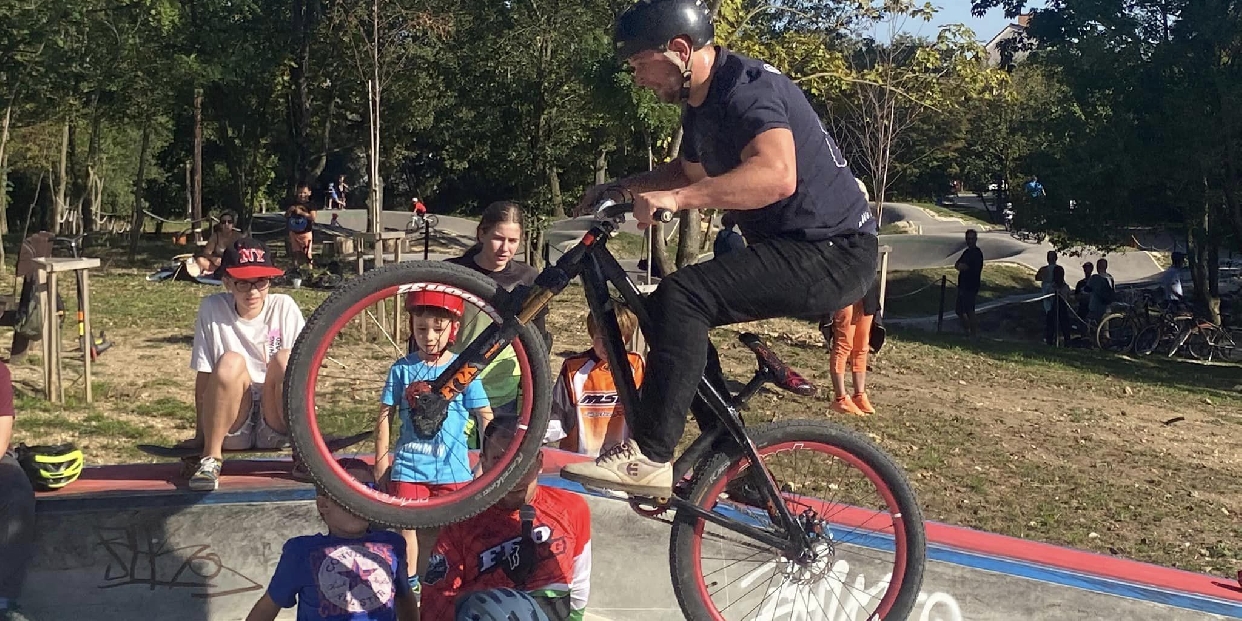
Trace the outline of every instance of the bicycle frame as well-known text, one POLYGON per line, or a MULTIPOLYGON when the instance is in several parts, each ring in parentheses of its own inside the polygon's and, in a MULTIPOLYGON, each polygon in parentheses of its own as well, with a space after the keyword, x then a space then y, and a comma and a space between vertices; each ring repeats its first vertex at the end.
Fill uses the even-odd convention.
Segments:
MULTIPOLYGON (((589 307, 604 335, 604 345, 620 401, 627 412, 635 412, 639 406, 638 393, 607 286, 611 282, 638 319, 640 329, 647 338, 654 333, 654 326, 646 308, 645 298, 606 247, 606 241, 619 227, 610 217, 597 221, 581 239, 580 243, 542 271, 532 287, 517 287, 497 310, 503 320, 485 329, 430 386, 430 391, 420 396, 418 407, 443 408, 517 336, 517 325, 530 323, 575 277, 581 277, 589 307)), ((758 389, 762 382, 754 380, 737 395, 727 399, 723 374, 705 372, 699 383, 694 411, 703 432, 674 463, 674 481, 681 481, 690 468, 711 451, 727 448, 730 440, 764 476, 755 482, 766 498, 768 514, 786 531, 784 537, 698 507, 674 494, 667 502, 673 509, 693 515, 782 550, 795 559, 811 546, 808 537, 784 501, 770 473, 759 458, 758 450, 745 432, 745 424, 735 405, 758 389)), ((601 211, 616 217, 629 211, 629 204, 614 204, 601 211)))

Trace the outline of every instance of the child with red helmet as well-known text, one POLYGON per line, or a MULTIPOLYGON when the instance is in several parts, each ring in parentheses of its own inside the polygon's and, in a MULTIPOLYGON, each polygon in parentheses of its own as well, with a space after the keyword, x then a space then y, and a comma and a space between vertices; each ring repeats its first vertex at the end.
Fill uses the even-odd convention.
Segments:
MULTIPOLYGON (((424 500, 459 489, 473 478, 466 441, 465 426, 472 415, 477 418, 479 426, 484 428, 493 420, 488 398, 479 380, 473 381, 449 403, 447 414, 437 431, 429 437, 420 433, 412 415, 411 406, 418 394, 437 378, 457 356, 448 350, 456 338, 464 312, 464 301, 459 294, 450 290, 427 288, 407 294, 405 304, 410 317, 411 352, 391 365, 382 395, 382 403, 376 427, 375 479, 383 484, 386 480, 388 492, 396 496, 416 500, 424 500), (400 430, 396 446, 390 449, 390 429, 395 412, 399 415, 400 430)), ((417 591, 418 572, 425 565, 427 554, 437 535, 436 530, 426 531, 401 531, 407 542, 407 556, 412 570, 410 581, 417 591)))

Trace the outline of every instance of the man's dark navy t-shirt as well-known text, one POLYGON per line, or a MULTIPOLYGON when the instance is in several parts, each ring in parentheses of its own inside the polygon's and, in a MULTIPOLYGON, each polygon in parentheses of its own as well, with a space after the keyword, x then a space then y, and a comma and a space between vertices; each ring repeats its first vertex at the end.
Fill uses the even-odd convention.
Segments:
POLYGON ((793 195, 760 209, 731 212, 748 242, 754 243, 773 238, 790 238, 817 241, 852 232, 876 233, 876 224, 865 198, 837 145, 827 132, 801 89, 771 65, 718 47, 714 72, 706 99, 700 106, 687 106, 683 116, 684 136, 682 156, 688 161, 702 164, 708 176, 719 176, 740 165, 742 150, 759 134, 774 128, 788 128, 793 135, 797 165, 797 188, 793 195))
POLYGON ((966 263, 966 268, 959 273, 958 282, 958 288, 963 290, 974 291, 979 291, 981 284, 981 274, 984 264, 984 258, 981 250, 977 246, 965 249, 958 261, 966 263))
POLYGON ((373 531, 362 538, 350 539, 321 534, 295 537, 286 542, 276 570, 271 580, 267 593, 277 605, 283 608, 298 607, 297 621, 323 620, 334 621, 380 621, 396 619, 396 597, 409 595, 405 541, 400 534, 388 531, 373 531))

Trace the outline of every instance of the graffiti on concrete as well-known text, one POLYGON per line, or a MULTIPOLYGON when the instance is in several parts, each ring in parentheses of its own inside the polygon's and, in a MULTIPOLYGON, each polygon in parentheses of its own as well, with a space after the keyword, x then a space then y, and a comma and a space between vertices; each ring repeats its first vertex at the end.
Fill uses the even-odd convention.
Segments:
POLYGON ((262 590, 263 586, 236 570, 227 566, 209 544, 202 544, 173 547, 162 532, 153 532, 138 525, 121 528, 95 528, 96 538, 109 557, 99 588, 106 589, 134 585, 144 585, 153 590, 158 587, 192 590, 191 597, 206 599, 262 590))
MULTIPOLYGON (((764 563, 737 582, 739 590, 745 593, 751 591, 751 585, 761 582, 769 582, 761 603, 756 604, 755 619, 801 621, 864 621, 873 618, 877 607, 889 586, 891 572, 869 586, 862 572, 857 572, 851 579, 849 562, 838 558, 826 572, 817 572, 812 578, 778 562, 764 563)), ((963 617, 957 601, 952 595, 942 592, 920 592, 909 619, 913 621, 962 621, 963 617)))

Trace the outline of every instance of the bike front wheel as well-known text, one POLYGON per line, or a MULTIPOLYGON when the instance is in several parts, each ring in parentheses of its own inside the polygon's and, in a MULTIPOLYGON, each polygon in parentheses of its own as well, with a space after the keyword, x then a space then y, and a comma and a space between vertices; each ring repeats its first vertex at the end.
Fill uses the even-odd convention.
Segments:
MULTIPOLYGON (((788 559, 783 552, 685 512, 679 512, 674 521, 669 549, 674 588, 684 615, 692 621, 729 621, 745 619, 844 618, 906 619, 918 599, 926 558, 925 527, 915 495, 900 467, 880 448, 858 434, 826 421, 794 420, 758 426, 749 431, 765 467, 770 472, 789 509, 812 539, 811 553, 804 558, 788 559)), ((697 506, 774 533, 784 530, 774 524, 758 487, 752 481, 749 458, 737 453, 712 455, 696 468, 688 500, 697 506)))
MULTIPOLYGON (((354 514, 381 525, 407 529, 428 528, 456 522, 485 510, 507 493, 533 466, 547 427, 551 396, 549 359, 544 341, 532 325, 519 326, 516 337, 473 380, 472 401, 462 400, 460 409, 450 409, 432 437, 419 437, 410 418, 406 385, 418 381, 432 383, 452 370, 452 363, 416 366, 421 359, 405 306, 406 297, 421 291, 435 291, 437 301, 456 300, 460 320, 456 341, 448 350, 460 355, 493 324, 504 321, 498 309, 507 307, 509 293, 492 280, 463 267, 439 261, 409 261, 377 268, 340 286, 314 311, 292 347, 284 383, 284 400, 287 424, 296 453, 323 492, 354 514), (388 445, 375 447, 375 455, 394 455, 402 471, 400 481, 435 485, 431 498, 400 497, 387 492, 397 486, 359 480, 336 461, 328 439, 376 429, 384 402, 396 401, 388 445), (517 432, 498 462, 485 469, 478 467, 477 435, 472 436, 467 409, 490 405, 497 420, 504 416, 517 432)), ((452 377, 451 386, 463 383, 461 374, 452 377)))

